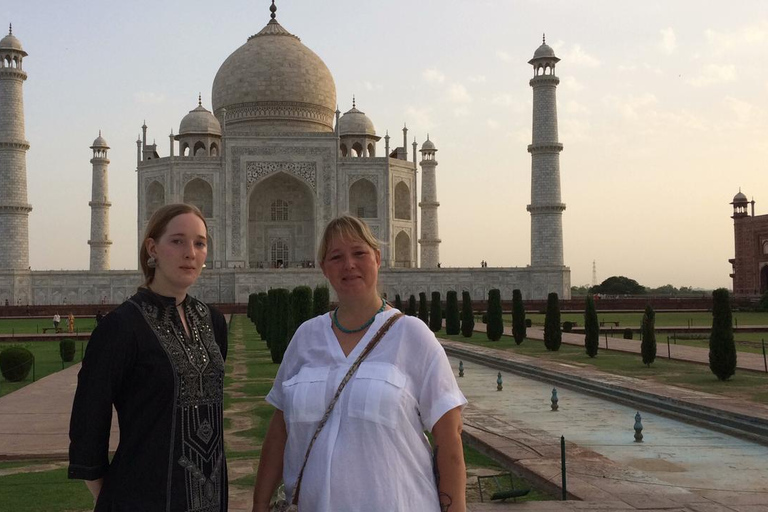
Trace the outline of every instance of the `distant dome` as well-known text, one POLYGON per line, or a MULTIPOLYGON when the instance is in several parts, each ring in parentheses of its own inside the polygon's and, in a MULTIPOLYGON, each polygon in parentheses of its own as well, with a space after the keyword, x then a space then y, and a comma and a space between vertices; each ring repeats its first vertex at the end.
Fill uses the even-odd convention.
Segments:
POLYGON ((556 58, 554 51, 550 46, 545 43, 543 43, 535 52, 533 57, 534 59, 543 58, 556 58))
POLYGON ((181 121, 179 131, 179 136, 184 135, 204 135, 211 134, 221 136, 221 127, 219 122, 213 114, 200 104, 195 109, 190 111, 181 121))
POLYGON ((273 18, 265 27, 229 56, 219 69, 214 80, 212 93, 213 111, 219 116, 225 108, 227 124, 234 128, 243 127, 256 131, 279 132, 332 132, 336 105, 336 90, 333 78, 325 63, 313 52, 301 43, 299 38, 286 30, 273 18))
POLYGON ((436 151, 436 149, 435 145, 428 137, 427 139, 422 145, 421 151, 427 150, 432 151, 436 151))
POLYGON ((91 147, 91 149, 109 149, 109 147, 107 141, 101 136, 101 132, 99 132, 99 136, 95 139, 91 147))
POLYGON ((376 134, 373 122, 364 114, 366 113, 360 111, 354 107, 344 114, 339 120, 339 136, 351 135, 366 136, 364 135, 375 136, 376 134))
POLYGON ((23 49, 21 43, 18 38, 15 37, 9 29, 9 34, 0 40, 0 50, 15 50, 22 53, 25 57, 27 54, 23 49))
POLYGON ((749 201, 748 200, 747 196, 740 191, 734 196, 733 201, 733 203, 746 203, 749 201))

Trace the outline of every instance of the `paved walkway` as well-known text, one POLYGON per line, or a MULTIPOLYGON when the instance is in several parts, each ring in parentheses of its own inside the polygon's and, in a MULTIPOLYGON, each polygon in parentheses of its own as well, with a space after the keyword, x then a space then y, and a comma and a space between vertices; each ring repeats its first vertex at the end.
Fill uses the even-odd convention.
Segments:
MULTIPOLYGON (((679 344, 669 344, 669 354, 672 359, 687 361, 709 365, 709 360, 708 348, 695 347, 679 344)), ((622 338, 607 336, 607 342, 605 334, 601 333, 599 350, 607 349, 624 352, 640 354, 641 341, 637 339, 628 340, 622 338)), ((737 369, 765 372, 765 363, 762 354, 751 353, 740 351, 737 356, 737 369)), ((584 347, 584 333, 568 333, 562 332, 562 343, 584 347)), ((538 340, 544 340, 543 328, 537 327, 528 327, 526 338, 538 340)), ((667 344, 657 337, 657 359, 664 359, 668 357, 667 344)), ((486 325, 482 323, 475 323, 475 331, 485 333, 486 325)), ((512 326, 504 326, 504 336, 512 336, 512 326)))

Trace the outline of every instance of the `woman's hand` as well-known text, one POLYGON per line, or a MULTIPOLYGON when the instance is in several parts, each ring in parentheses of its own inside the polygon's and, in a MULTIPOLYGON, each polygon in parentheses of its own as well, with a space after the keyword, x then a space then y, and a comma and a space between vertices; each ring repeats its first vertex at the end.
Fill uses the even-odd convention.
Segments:
POLYGON ((435 424, 432 430, 434 445, 435 473, 441 512, 466 512, 466 470, 463 453, 463 447, 461 438, 462 422, 460 408, 456 407, 444 414, 435 424))
POLYGON ((103 478, 95 480, 85 480, 86 486, 93 496, 94 502, 94 507, 95 505, 101 490, 103 483, 103 478))
POLYGON ((268 512, 270 500, 282 479, 284 450, 287 438, 287 432, 283 412, 277 409, 271 419, 262 447, 253 496, 253 512, 268 512))

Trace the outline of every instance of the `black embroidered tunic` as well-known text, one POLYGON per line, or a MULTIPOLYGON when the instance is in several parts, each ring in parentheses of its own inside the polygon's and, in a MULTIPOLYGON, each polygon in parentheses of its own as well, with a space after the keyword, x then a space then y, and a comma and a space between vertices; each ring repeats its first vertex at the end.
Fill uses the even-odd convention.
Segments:
POLYGON ((138 293, 105 317, 93 332, 79 373, 70 426, 69 478, 92 480, 105 479, 94 511, 201 512, 227 512, 227 477, 223 438, 223 390, 224 362, 227 352, 227 326, 222 314, 188 295, 184 307, 191 335, 186 336, 173 298, 164 297, 141 288, 138 293), (118 416, 120 440, 113 460, 107 459, 113 404, 118 416))

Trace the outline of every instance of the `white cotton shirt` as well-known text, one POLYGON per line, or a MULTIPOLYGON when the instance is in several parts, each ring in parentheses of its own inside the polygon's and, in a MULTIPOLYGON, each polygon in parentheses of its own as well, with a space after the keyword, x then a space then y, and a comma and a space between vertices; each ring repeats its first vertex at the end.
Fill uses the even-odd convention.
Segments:
MULTIPOLYGON (((328 421, 314 444, 303 477, 299 499, 299 510, 323 512, 436 512, 440 510, 432 465, 431 448, 425 435, 446 412, 467 403, 458 386, 447 356, 433 334, 422 321, 414 317, 402 316, 390 329, 364 361, 342 392, 328 421)), ((292 495, 311 437, 347 371, 386 320, 398 311, 393 309, 380 314, 351 353, 345 356, 332 330, 330 313, 311 319, 300 326, 288 347, 272 388, 266 400, 284 413, 288 436, 284 456, 283 478, 288 499, 292 495)))

